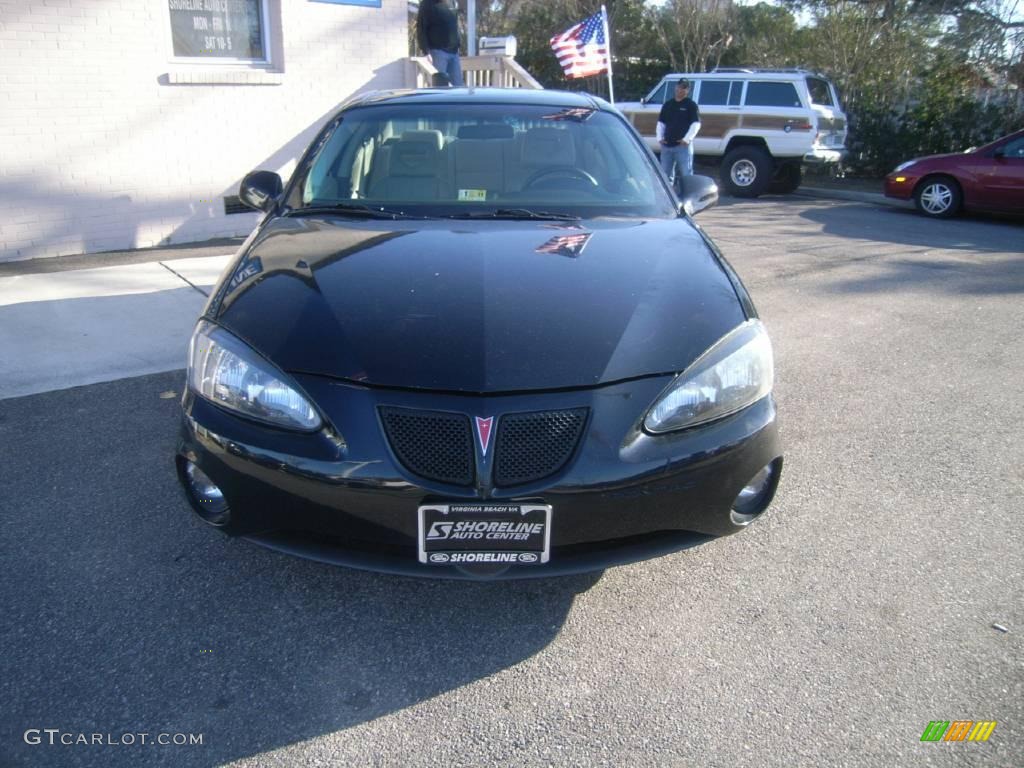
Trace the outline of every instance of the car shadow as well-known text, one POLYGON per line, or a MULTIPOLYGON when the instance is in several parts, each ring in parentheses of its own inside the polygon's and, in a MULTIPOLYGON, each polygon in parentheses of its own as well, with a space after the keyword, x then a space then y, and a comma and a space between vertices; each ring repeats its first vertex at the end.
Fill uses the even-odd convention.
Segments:
POLYGON ((801 214, 804 219, 819 224, 823 233, 847 238, 957 251, 1020 253, 1024 219, 983 215, 969 215, 948 219, 930 219, 910 209, 878 205, 872 205, 879 219, 885 218, 884 226, 865 228, 863 210, 864 203, 845 203, 833 202, 827 205, 809 208, 801 214), (877 232, 884 229, 885 235, 880 237, 877 232))
POLYGON ((361 572, 291 558, 221 536, 195 520, 178 488, 172 464, 183 372, 179 371, 0 401, 0 443, 18 448, 0 476, 0 496, 19 502, 3 514, 0 550, 6 576, 0 604, 5 619, 1 628, 0 693, 9 706, 0 734, 0 765, 198 766, 224 763, 345 729, 503 672, 544 649, 559 633, 577 595, 595 585, 601 574, 521 582, 468 582, 419 580, 361 572), (178 746, 130 746, 69 746, 25 743, 25 730, 49 728, 72 734, 202 734, 202 745, 178 746), (49 467, 48 482, 38 484, 39 466, 49 467))

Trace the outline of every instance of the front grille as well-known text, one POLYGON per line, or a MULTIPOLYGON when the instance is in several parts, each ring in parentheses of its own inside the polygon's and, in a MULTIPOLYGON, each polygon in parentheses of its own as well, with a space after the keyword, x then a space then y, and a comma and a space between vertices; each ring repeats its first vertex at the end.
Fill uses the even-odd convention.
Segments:
POLYGON ((494 482, 496 486, 503 487, 518 485, 543 479, 559 471, 570 459, 581 437, 588 409, 580 408, 554 411, 503 415, 499 422, 495 452, 494 482))
POLYGON ((465 415, 443 412, 424 411, 387 407, 381 407, 380 412, 386 436, 397 458, 409 472, 434 481, 463 486, 472 485, 474 478, 474 452, 469 418, 465 415))

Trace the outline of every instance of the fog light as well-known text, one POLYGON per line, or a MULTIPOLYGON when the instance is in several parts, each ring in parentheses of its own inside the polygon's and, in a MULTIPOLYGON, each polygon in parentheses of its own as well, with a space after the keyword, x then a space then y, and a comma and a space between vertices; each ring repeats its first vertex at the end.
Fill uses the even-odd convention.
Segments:
POLYGON ((734 501, 731 516, 733 523, 737 525, 745 525, 749 523, 764 511, 771 501, 778 483, 778 477, 781 466, 781 459, 777 459, 765 466, 755 474, 741 490, 734 501))
POLYGON ((183 481, 195 511, 206 522, 215 526, 223 526, 230 520, 230 511, 221 489, 195 464, 191 461, 185 460, 183 481))

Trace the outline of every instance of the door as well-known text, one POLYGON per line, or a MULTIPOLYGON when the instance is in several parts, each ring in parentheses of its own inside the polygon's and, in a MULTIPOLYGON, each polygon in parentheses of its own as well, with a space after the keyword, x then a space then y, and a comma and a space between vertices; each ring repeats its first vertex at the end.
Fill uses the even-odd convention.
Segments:
POLYGON ((982 187, 978 205, 996 210, 1024 213, 1024 134, 1006 142, 988 153, 989 162, 983 174, 978 174, 982 187))

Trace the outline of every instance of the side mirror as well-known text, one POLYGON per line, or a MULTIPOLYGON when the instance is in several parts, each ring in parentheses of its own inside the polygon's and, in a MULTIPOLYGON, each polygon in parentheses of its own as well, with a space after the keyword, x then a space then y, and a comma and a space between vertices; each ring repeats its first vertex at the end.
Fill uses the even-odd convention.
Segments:
POLYGON ((1005 148, 1000 147, 993 152, 993 158, 998 159, 1002 159, 1006 157, 1005 148))
POLYGON ((645 97, 641 97, 640 102, 641 106, 645 106, 647 104, 647 100, 646 95, 645 97))
POLYGON ((695 175, 681 176, 680 209, 686 214, 691 216, 716 204, 719 198, 719 190, 713 179, 707 176, 695 175))
POLYGON ((253 209, 265 212, 271 209, 283 190, 283 183, 281 177, 275 172, 263 170, 257 170, 246 175, 240 184, 239 193, 239 198, 242 203, 253 209))

